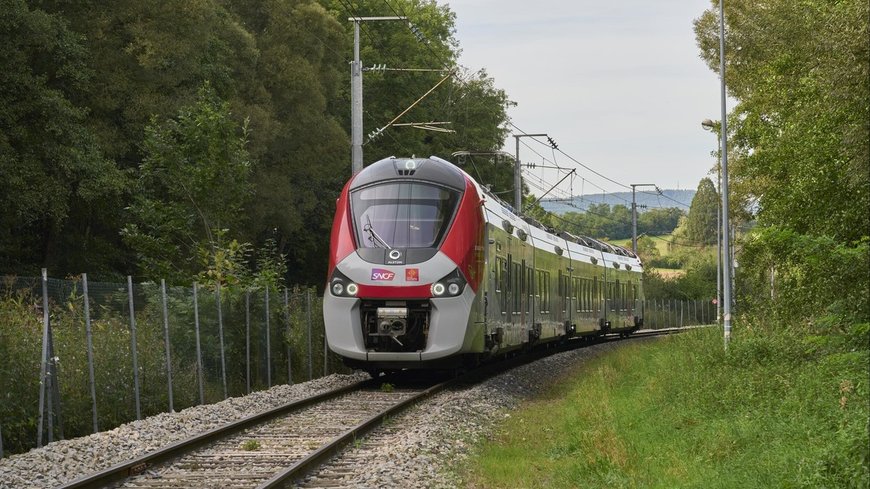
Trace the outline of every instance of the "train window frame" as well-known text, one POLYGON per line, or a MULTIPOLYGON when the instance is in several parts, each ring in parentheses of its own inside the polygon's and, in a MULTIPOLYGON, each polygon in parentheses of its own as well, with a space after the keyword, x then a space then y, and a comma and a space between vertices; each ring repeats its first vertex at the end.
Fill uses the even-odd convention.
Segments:
MULTIPOLYGON (((434 182, 416 179, 389 179, 370 183, 352 190, 348 194, 350 217, 356 249, 373 248, 382 248, 382 246, 367 246, 363 244, 366 239, 363 235, 363 227, 358 220, 366 211, 360 212, 359 207, 362 193, 380 186, 400 184, 428 186, 447 191, 453 199, 451 213, 443 219, 439 232, 430 246, 399 246, 403 249, 439 249, 444 242, 450 230, 453 226, 465 195, 465 190, 434 182)), ((392 248, 396 246, 389 244, 392 248)))

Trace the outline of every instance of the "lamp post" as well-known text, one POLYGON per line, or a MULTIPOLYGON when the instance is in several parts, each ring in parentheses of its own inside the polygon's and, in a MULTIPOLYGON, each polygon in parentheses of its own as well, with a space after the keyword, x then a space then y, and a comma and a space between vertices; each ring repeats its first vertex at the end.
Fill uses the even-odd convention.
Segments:
POLYGON ((514 192, 514 199, 515 205, 514 205, 517 215, 522 214, 522 186, 521 165, 519 157, 519 152, 520 138, 525 137, 548 137, 548 134, 516 134, 512 136, 516 139, 515 169, 514 182, 515 187, 514 192))
MULTIPOLYGON (((721 126, 720 130, 722 171, 722 215, 723 255, 730 259, 730 248, 729 207, 727 143, 727 108, 726 104, 725 53, 724 4, 724 0, 719 0, 719 37, 721 104, 721 126)), ((727 351, 731 333, 731 297, 732 293, 731 280, 731 263, 723 265, 723 272, 722 283, 723 287, 724 341, 724 346, 727 351)))
MULTIPOLYGON (((721 199, 717 206, 717 296, 716 311, 717 325, 721 320, 721 313, 722 291, 721 282, 722 262, 721 239, 721 199)), ((721 158, 721 140, 718 133, 720 124, 709 119, 705 119, 701 124, 704 129, 712 132, 717 135, 717 141, 719 145, 717 149, 717 158, 721 158)), ((717 160, 717 191, 721 192, 721 163, 717 160)))
POLYGON ((392 16, 388 17, 351 17, 347 20, 354 22, 354 57, 351 67, 352 75, 351 79, 352 159, 352 171, 354 175, 363 169, 362 138, 363 127, 362 76, 362 66, 359 58, 360 44, 360 22, 365 21, 385 21, 406 20, 406 17, 392 16))
POLYGON ((632 250, 635 255, 637 255, 637 208, 635 195, 636 191, 636 187, 647 186, 658 187, 654 184, 631 184, 632 190, 632 250))

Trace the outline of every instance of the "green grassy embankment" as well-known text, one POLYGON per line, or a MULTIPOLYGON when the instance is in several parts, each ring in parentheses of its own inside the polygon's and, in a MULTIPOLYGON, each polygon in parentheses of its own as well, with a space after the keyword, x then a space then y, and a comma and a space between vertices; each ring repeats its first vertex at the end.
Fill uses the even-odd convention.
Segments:
POLYGON ((723 352, 721 330, 712 328, 658 340, 632 343, 567 374, 555 383, 548 395, 530 402, 513 414, 493 440, 481 445, 464 470, 469 487, 503 488, 634 488, 868 487, 868 414, 868 325, 864 324, 845 335, 813 336, 786 331, 770 336, 759 330, 743 330, 733 337, 729 352, 723 352))

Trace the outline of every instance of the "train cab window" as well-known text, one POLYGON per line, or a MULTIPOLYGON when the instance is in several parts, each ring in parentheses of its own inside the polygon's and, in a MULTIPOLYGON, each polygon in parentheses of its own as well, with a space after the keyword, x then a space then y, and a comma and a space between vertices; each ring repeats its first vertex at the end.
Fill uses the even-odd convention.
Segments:
POLYGON ((429 248, 438 246, 445 235, 460 200, 461 192, 436 185, 417 182, 404 182, 392 181, 364 187, 351 193, 351 209, 355 224, 357 243, 360 248, 429 248))

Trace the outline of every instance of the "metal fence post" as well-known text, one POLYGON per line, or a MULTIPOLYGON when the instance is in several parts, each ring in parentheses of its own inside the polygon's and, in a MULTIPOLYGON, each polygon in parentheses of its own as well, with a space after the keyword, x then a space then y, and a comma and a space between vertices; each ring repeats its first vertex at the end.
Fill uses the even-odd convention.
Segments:
POLYGON ((168 393, 169 411, 174 412, 173 386, 172 383, 172 373, 169 330, 167 297, 165 279, 161 279, 161 289, 163 312, 165 357, 167 372, 167 383, 168 393))
POLYGON ((38 432, 37 447, 42 447, 44 421, 45 415, 45 403, 47 391, 47 380, 49 332, 49 316, 48 303, 47 280, 47 269, 43 268, 42 273, 43 311, 43 334, 40 379, 39 406, 38 432))
POLYGON ((287 360, 288 376, 288 385, 293 385, 292 374, 292 360, 291 353, 292 355, 291 340, 291 327, 289 310, 288 291, 287 287, 285 285, 284 296, 284 312, 286 327, 285 339, 287 360))
POLYGON ((131 343, 133 367, 134 387, 134 396, 137 420, 141 420, 140 392, 138 370, 136 327, 134 303, 132 282, 132 278, 129 274, 127 277, 128 293, 130 319, 131 335, 131 343))
POLYGON ((269 286, 267 285, 265 289, 265 319, 266 341, 266 365, 267 383, 267 387, 271 389, 271 354, 270 343, 269 302, 269 286))
POLYGON ((683 308, 684 310, 684 302, 682 299, 680 302, 680 327, 682 328, 684 325, 683 308))
POLYGON ((99 432, 98 423, 98 417, 95 388, 94 360, 93 353, 92 331, 89 304, 88 282, 86 273, 82 273, 84 315, 86 328, 87 351, 89 378, 90 392, 92 401, 93 433, 99 432))
POLYGON ((312 330, 311 307, 311 299, 310 288, 306 288, 306 303, 307 325, 307 340, 308 346, 307 350, 308 364, 308 379, 313 380, 313 368, 312 345, 312 330))
POLYGON ((220 350, 221 366, 221 371, 223 391, 223 397, 225 400, 228 396, 226 374, 225 349, 224 340, 222 315, 221 294, 221 283, 217 281, 215 293, 218 318, 220 350))
POLYGON ((250 338, 251 340, 250 332, 250 290, 246 288, 245 295, 245 314, 246 336, 246 393, 251 393, 251 384, 250 380, 251 376, 251 366, 250 362, 251 358, 251 349, 250 338))
POLYGON ((198 303, 198 284, 194 281, 193 286, 194 312, 195 330, 196 353, 197 357, 197 371, 199 395, 200 399, 200 404, 205 404, 204 395, 204 386, 203 371, 202 356, 200 334, 198 303))
POLYGON ((1 460, 4 456, 3 444, 2 431, 2 426, 0 426, 0 458, 1 460))

